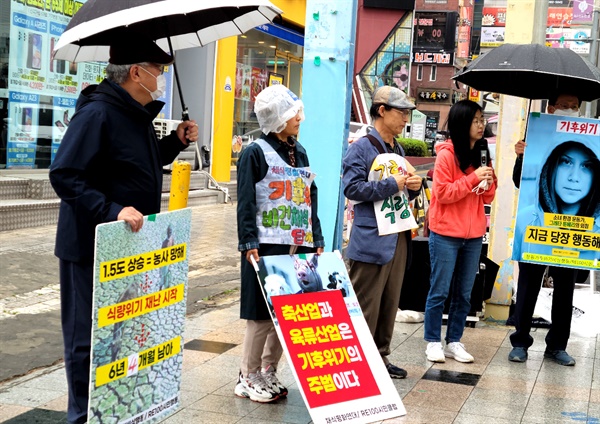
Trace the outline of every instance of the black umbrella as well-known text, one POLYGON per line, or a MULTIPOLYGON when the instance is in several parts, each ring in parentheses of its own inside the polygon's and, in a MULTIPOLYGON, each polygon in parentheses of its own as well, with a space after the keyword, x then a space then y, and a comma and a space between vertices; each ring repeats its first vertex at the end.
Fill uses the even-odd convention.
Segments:
POLYGON ((567 93, 577 95, 582 101, 591 101, 600 97, 600 70, 588 61, 569 49, 556 49, 536 44, 504 44, 477 58, 462 69, 453 79, 481 91, 488 91, 530 99, 547 99, 553 94, 567 93))
MULTIPOLYGON (((242 34, 252 28, 272 21, 282 11, 267 0, 220 0, 216 1, 200 0, 88 0, 73 17, 56 45, 54 58, 73 62, 84 61, 107 61, 109 57, 109 45, 119 41, 132 32, 155 41, 164 50, 170 51, 172 56, 175 50, 201 46, 226 37, 242 34)), ((187 113, 182 94, 176 67, 174 69, 183 110, 187 113)))

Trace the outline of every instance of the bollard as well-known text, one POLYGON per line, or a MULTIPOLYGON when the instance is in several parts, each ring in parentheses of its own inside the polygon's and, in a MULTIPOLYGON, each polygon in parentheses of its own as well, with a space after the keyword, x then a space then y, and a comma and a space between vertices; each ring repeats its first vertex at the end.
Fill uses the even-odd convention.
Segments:
POLYGON ((187 207, 191 173, 191 164, 184 161, 175 161, 172 168, 169 204, 169 211, 181 209, 187 207))

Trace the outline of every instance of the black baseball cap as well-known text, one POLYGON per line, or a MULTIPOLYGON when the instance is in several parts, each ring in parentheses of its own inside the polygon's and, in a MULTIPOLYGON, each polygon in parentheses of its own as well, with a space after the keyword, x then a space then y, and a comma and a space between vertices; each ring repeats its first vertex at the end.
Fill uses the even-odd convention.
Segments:
POLYGON ((160 48, 154 41, 140 36, 129 36, 123 40, 110 46, 110 54, 109 63, 117 65, 125 65, 148 62, 164 65, 170 65, 174 61, 173 57, 160 48))

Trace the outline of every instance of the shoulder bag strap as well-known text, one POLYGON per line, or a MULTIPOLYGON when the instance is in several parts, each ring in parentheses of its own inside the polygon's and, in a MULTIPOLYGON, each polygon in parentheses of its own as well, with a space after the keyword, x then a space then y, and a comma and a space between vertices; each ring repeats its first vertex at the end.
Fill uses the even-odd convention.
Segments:
POLYGON ((368 134, 364 137, 368 138, 372 145, 377 149, 380 154, 382 154, 386 153, 386 152, 379 142, 373 135, 369 134, 368 134))

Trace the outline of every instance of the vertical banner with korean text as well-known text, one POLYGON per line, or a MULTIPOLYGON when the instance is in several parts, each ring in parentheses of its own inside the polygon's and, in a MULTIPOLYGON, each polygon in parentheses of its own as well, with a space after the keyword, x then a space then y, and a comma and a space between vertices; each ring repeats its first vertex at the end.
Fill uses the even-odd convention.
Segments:
POLYGON ((336 251, 320 255, 308 254, 261 257, 258 273, 275 326, 289 363, 313 422, 319 424, 340 422, 359 423, 369 423, 407 414, 406 410, 377 350, 353 289, 340 253, 336 251))
POLYGON ((524 158, 513 246, 513 260, 582 269, 600 269, 600 191, 598 185, 600 178, 600 120, 534 113, 529 116, 528 130, 526 135, 527 145, 524 158))
POLYGON ((183 333, 185 320, 191 212, 190 208, 145 217, 142 229, 134 234, 123 221, 99 225, 96 230, 96 252, 95 256, 91 369, 88 423, 154 423, 175 411, 180 403, 180 388, 183 354, 183 333))

